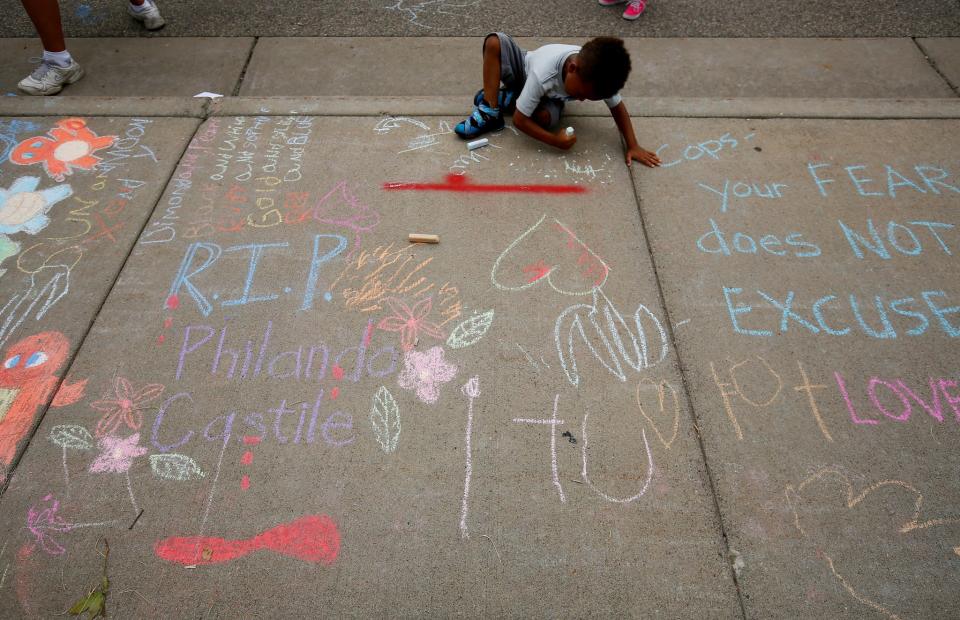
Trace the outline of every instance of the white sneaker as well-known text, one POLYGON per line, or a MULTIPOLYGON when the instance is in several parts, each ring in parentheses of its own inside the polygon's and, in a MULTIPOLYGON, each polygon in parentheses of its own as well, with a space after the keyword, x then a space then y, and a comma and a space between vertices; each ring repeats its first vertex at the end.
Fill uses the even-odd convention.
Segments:
POLYGON ((139 12, 133 9, 133 5, 128 3, 128 13, 134 20, 142 22, 144 26, 147 30, 156 30, 161 28, 165 25, 165 21, 160 13, 156 4, 150 0, 145 0, 144 4, 147 8, 139 12))
POLYGON ((18 83, 18 87, 23 91, 31 95, 38 95, 42 96, 58 94, 66 84, 73 84, 84 76, 84 70, 75 60, 71 59, 71 63, 66 67, 61 67, 42 61, 32 74, 18 83))

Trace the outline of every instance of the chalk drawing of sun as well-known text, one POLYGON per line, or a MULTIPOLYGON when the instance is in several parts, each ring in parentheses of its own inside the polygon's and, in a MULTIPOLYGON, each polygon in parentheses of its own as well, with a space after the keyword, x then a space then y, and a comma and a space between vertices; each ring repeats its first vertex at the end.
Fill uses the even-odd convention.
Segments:
POLYGON ((111 146, 118 136, 99 136, 88 129, 84 119, 72 118, 58 121, 55 127, 48 132, 47 136, 38 136, 21 141, 10 155, 10 161, 21 166, 42 163, 47 174, 58 181, 63 181, 65 176, 72 174, 74 169, 91 170, 101 159, 92 153, 111 146))

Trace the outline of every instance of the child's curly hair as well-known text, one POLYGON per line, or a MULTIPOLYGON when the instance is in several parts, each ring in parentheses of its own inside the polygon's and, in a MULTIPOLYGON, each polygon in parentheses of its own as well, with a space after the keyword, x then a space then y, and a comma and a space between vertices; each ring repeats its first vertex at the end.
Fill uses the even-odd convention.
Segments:
POLYGON ((622 39, 614 37, 597 37, 585 43, 579 53, 579 72, 583 80, 594 85, 598 97, 605 99, 611 97, 622 89, 631 70, 631 61, 622 39))

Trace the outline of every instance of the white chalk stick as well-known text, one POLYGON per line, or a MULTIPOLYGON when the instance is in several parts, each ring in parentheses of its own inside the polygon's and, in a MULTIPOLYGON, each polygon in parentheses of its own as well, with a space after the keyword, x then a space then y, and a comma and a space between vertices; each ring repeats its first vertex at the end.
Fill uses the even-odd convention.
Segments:
POLYGON ((568 137, 572 137, 573 136, 575 132, 573 127, 567 127, 565 131, 568 137))
POLYGON ((482 138, 477 140, 473 141, 467 143, 467 149, 472 150, 488 145, 488 139, 482 138))

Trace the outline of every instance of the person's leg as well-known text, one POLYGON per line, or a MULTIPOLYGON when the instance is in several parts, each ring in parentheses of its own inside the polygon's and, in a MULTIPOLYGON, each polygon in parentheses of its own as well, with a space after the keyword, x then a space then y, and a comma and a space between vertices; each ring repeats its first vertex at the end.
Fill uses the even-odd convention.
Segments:
POLYGON ((499 88, 504 68, 501 58, 502 46, 498 34, 490 34, 485 38, 483 48, 483 89, 474 96, 474 111, 467 119, 456 125, 454 132, 460 137, 466 139, 472 139, 490 131, 502 129, 504 125, 503 115, 499 107, 499 88))
POLYGON ((83 77, 85 71, 72 58, 66 50, 61 21, 58 0, 21 0, 25 10, 36 28, 44 49, 41 62, 31 74, 17 84, 22 91, 32 95, 52 95, 61 91, 64 85, 73 83, 83 77))
POLYGON ((58 0, 21 0, 25 10, 35 27, 43 45, 44 50, 50 52, 64 52, 66 49, 62 27, 58 0))
POLYGON ((491 34, 486 37, 483 48, 483 83, 484 99, 489 107, 494 108, 498 107, 498 97, 501 75, 501 49, 499 37, 495 34, 491 34))
POLYGON ((540 126, 545 129, 550 130, 556 127, 559 123, 564 106, 562 101, 543 97, 534 112, 532 119, 540 126))
POLYGON ((552 121, 550 112, 544 106, 542 102, 535 110, 531 119, 544 129, 548 129, 551 127, 552 121))
POLYGON ((497 98, 496 105, 502 114, 507 114, 512 112, 517 97, 525 82, 524 59, 525 53, 510 36, 502 33, 493 33, 484 38, 483 55, 483 88, 479 89, 474 98, 474 105, 478 106, 482 103, 491 104, 493 96, 497 98), (499 88, 502 83, 505 88, 499 88))

